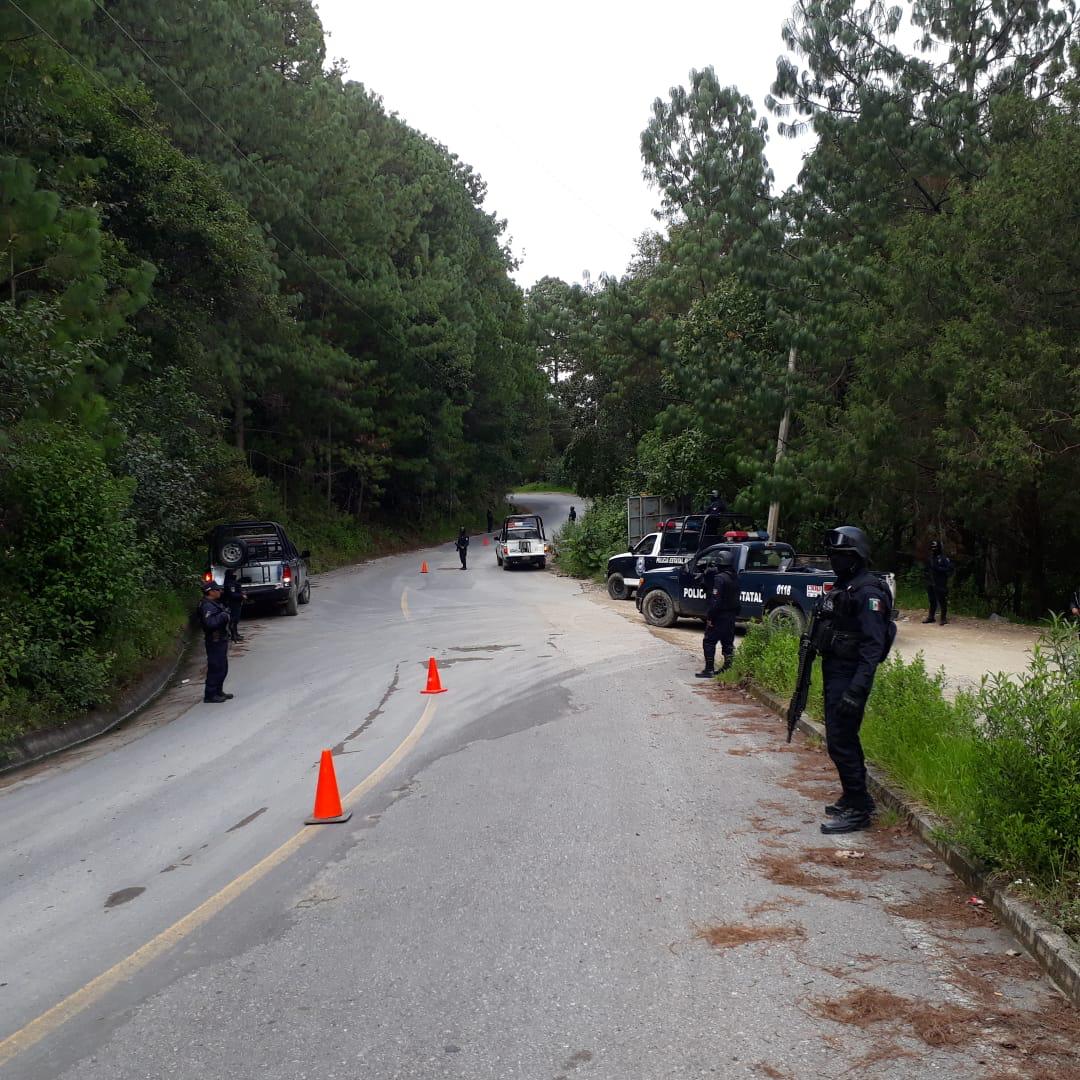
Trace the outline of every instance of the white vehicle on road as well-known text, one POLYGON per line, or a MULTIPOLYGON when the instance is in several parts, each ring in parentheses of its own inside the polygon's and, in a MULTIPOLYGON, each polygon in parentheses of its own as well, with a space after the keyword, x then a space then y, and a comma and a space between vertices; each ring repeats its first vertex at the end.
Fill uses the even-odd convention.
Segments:
POLYGON ((552 546, 546 537, 542 518, 536 514, 524 514, 506 518, 500 532, 496 535, 494 547, 498 563, 505 571, 516 565, 533 565, 544 569, 547 557, 552 553, 552 546))

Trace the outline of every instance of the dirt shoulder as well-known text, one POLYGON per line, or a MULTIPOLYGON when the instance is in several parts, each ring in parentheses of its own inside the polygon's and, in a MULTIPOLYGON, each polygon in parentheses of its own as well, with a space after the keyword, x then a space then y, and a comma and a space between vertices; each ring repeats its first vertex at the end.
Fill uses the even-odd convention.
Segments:
MULTIPOLYGON (((1015 674, 1025 670, 1038 635, 1037 628, 964 617, 952 618, 946 626, 921 623, 923 611, 900 611, 895 651, 906 661, 911 661, 921 651, 928 671, 944 670, 946 690, 951 696, 959 690, 977 688, 984 675, 1000 672, 1015 674)), ((647 628, 655 635, 700 658, 702 629, 699 622, 683 620, 670 629, 647 628)), ((582 581, 582 589, 593 601, 616 612, 629 621, 642 626, 646 626, 633 601, 615 601, 610 598, 603 587, 591 582, 582 581)), ((736 648, 741 635, 736 637, 736 648)))

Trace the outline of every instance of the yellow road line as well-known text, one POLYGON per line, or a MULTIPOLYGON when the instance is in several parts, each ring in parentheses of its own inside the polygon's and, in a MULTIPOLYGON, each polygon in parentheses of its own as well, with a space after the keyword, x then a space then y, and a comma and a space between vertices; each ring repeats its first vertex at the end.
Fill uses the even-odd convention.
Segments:
MULTIPOLYGON (((319 832, 318 828, 306 827, 175 923, 115 965, 0 1042, 0 1066, 36 1044, 179 943, 208 921, 249 888, 286 860, 319 832)), ((399 746, 372 772, 346 795, 342 802, 347 806, 352 805, 386 777, 415 746, 431 722, 438 704, 434 699, 428 702, 419 720, 399 746)))
POLYGON ((410 620, 410 614, 407 596, 408 592, 407 587, 403 589, 401 597, 401 607, 402 613, 407 622, 410 620))

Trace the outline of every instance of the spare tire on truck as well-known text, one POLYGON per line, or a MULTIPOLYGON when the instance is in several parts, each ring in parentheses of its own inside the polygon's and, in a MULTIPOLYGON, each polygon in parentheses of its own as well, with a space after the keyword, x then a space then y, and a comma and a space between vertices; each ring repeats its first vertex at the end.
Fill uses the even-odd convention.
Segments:
POLYGON ((216 553, 216 561, 227 568, 235 569, 243 565, 246 560, 248 552, 246 541, 238 537, 226 537, 219 542, 216 553))

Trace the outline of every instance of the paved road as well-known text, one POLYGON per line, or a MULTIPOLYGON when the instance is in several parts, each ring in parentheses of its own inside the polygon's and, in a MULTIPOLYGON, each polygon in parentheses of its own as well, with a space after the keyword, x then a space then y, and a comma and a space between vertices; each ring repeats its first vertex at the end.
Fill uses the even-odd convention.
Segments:
MULTIPOLYGON (((973 907, 931 855, 895 827, 828 844, 816 831, 818 806, 832 790, 826 760, 810 747, 785 752, 775 721, 738 694, 695 686, 688 656, 589 598, 576 582, 539 571, 501 572, 479 536, 463 573, 451 545, 323 575, 301 616, 254 622, 230 674, 231 705, 203 706, 195 682, 179 687, 131 729, 9 781, 0 790, 0 1073, 15 1078, 259 1077, 296 1078, 645 1078, 862 1075, 916 1077, 1056 1066, 1061 1028, 1045 985, 1007 937, 973 907), (304 829, 321 748, 334 747, 338 778, 355 815, 348 824, 304 829), (421 697, 427 656, 439 658, 446 695, 421 697)), ((552 524, 565 519, 568 497, 529 495, 520 498, 552 524)))

